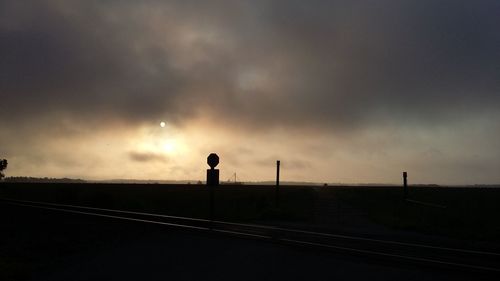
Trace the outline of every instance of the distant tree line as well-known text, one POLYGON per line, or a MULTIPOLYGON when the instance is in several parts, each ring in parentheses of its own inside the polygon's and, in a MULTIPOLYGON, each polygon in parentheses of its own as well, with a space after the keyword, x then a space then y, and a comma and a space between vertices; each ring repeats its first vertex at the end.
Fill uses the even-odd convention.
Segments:
POLYGON ((10 182, 31 183, 83 183, 87 182, 81 179, 58 178, 50 178, 46 177, 42 178, 32 177, 6 177, 5 180, 6 182, 10 182))
POLYGON ((8 165, 8 161, 5 159, 0 159, 0 179, 4 178, 5 176, 3 172, 3 170, 5 170, 6 169, 8 165))

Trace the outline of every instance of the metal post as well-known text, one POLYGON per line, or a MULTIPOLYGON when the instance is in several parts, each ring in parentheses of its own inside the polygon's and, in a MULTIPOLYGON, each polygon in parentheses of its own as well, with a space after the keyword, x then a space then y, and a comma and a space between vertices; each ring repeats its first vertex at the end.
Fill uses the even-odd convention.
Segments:
POLYGON ((209 185, 210 198, 209 201, 210 206, 209 207, 209 213, 210 225, 209 227, 211 231, 213 229, 214 211, 214 185, 209 185))
POLYGON ((207 163, 210 167, 210 169, 207 169, 207 179, 206 183, 209 188, 209 216, 210 224, 209 228, 213 230, 214 212, 214 207, 215 209, 214 202, 214 187, 219 185, 219 170, 214 168, 218 165, 219 161, 219 156, 215 153, 211 153, 207 158, 207 163))

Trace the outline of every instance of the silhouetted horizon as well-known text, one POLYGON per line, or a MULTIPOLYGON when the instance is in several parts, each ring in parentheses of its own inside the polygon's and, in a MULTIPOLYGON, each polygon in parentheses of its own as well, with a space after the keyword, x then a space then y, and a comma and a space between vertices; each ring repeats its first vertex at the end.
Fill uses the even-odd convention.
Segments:
MULTIPOLYGON (((206 180, 188 180, 190 179, 182 180, 154 179, 96 179, 74 178, 56 178, 40 177, 18 176, 11 177, 5 177, 4 182, 19 182, 66 183, 121 183, 126 184, 130 183, 145 184, 172 184, 195 185, 205 185, 206 180)), ((281 180, 280 185, 301 186, 321 186, 325 187, 348 186, 389 186, 400 187, 402 183, 388 183, 366 182, 351 183, 333 182, 296 181, 281 180)), ((500 188, 500 184, 446 184, 420 183, 410 183, 410 185, 415 186, 444 187, 481 187, 500 188)), ((275 180, 261 180, 259 181, 237 181, 236 185, 258 185, 275 186, 275 180)), ((236 183, 230 180, 220 182, 221 185, 233 185, 236 183)))

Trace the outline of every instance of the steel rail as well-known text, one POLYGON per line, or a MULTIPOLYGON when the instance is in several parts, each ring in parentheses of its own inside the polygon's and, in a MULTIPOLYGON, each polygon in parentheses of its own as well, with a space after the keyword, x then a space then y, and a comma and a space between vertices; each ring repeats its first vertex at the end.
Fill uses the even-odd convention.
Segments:
POLYGON ((279 227, 254 224, 246 224, 222 221, 176 216, 166 215, 154 213, 150 213, 130 211, 84 206, 54 203, 35 201, 11 199, 9 198, 3 198, 0 200, 13 202, 46 205, 90 210, 112 212, 119 213, 154 217, 170 219, 174 219, 198 222, 232 226, 236 226, 250 228, 258 228, 264 230, 275 231, 320 236, 331 238, 337 238, 361 241, 373 242, 377 243, 430 249, 448 251, 461 253, 483 255, 495 257, 500 257, 500 253, 446 247, 428 245, 417 243, 404 242, 378 239, 355 236, 328 233, 279 227))
POLYGON ((185 229, 205 231, 269 240, 291 244, 306 246, 312 246, 326 249, 339 250, 360 254, 390 258, 407 261, 445 266, 450 267, 500 273, 500 268, 455 262, 412 256, 396 254, 385 252, 320 243, 295 239, 286 238, 286 234, 300 234, 315 237, 337 238, 363 242, 371 242, 401 246, 445 251, 494 257, 500 257, 498 253, 433 246, 421 244, 375 239, 360 237, 334 234, 276 227, 261 225, 236 223, 203 219, 128 211, 102 208, 34 201, 10 199, 11 198, 2 198, 0 200, 10 204, 78 214, 90 215, 115 219, 170 226, 185 229), (232 229, 218 229, 213 226, 240 227, 255 230, 265 231, 264 234, 260 233, 251 233, 239 231, 232 229), (154 218, 159 219, 170 219, 207 224, 207 226, 200 226, 154 220, 154 218), (136 215, 149 217, 152 219, 143 219, 131 217, 125 215, 136 215), (272 235, 265 235, 270 231, 272 235), (109 212, 105 215, 101 212, 109 212))

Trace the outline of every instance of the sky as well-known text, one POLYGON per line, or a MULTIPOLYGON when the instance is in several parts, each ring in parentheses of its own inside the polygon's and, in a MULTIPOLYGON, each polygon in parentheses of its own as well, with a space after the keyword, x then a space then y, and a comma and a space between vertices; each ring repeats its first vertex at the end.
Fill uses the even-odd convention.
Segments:
POLYGON ((6 176, 64 177, 103 180, 115 179, 204 180, 207 167, 206 158, 213 151, 220 156, 221 180, 228 180, 235 172, 240 181, 274 180, 276 159, 282 162, 281 180, 338 183, 400 183, 402 171, 408 171, 409 183, 466 184, 500 184, 500 2, 495 0, 464 1, 456 0, 301 1, 295 0, 204 1, 60 0, 0 0, 0 157, 9 160, 6 176))

